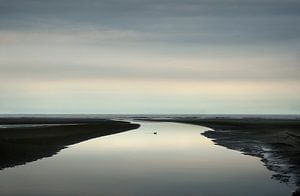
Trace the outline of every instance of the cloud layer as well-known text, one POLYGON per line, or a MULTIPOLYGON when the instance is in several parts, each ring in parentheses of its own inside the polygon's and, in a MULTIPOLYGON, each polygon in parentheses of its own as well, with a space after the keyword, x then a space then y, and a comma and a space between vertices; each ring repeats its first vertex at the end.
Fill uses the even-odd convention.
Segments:
POLYGON ((300 2, 296 0, 238 0, 189 0, 185 1, 173 0, 59 0, 48 1, 36 0, 0 0, 0 91, 0 112, 10 113, 37 112, 57 112, 140 113, 294 113, 300 113, 299 99, 300 83, 300 2), (98 85, 94 90, 88 90, 86 82, 93 86, 98 85), (172 96, 168 97, 162 93, 169 90, 172 96), (41 84, 45 84, 44 88, 48 93, 41 91, 41 84), (270 94, 259 92, 262 87, 270 94), (67 102, 71 95, 75 98, 71 102, 67 102), (151 94, 144 91, 145 87, 150 89, 151 94), (123 97, 121 102, 114 96, 123 97), (61 88, 57 89, 56 83, 60 84, 61 88), (106 104, 114 99, 113 104, 106 104), (271 90, 281 84, 280 88, 271 90), (227 98, 234 93, 235 97, 227 98), (85 102, 87 106, 78 103, 85 102), (55 107, 58 103, 63 106, 55 107), (180 89, 173 87, 180 85, 180 89), (246 92, 252 92, 251 96, 246 92))

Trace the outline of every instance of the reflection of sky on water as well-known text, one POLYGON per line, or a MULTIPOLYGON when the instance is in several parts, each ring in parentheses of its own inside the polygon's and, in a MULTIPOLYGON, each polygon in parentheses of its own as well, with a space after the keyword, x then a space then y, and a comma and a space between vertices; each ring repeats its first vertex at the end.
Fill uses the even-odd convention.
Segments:
POLYGON ((95 139, 74 145, 55 156, 15 168, 5 170, 0 173, 0 184, 1 192, 36 194, 42 192, 46 194, 84 194, 97 195, 101 194, 108 195, 155 195, 159 194, 166 195, 270 195, 289 195, 289 190, 285 185, 281 185, 276 181, 270 179, 272 173, 265 169, 260 161, 256 158, 242 155, 238 152, 216 146, 209 140, 199 134, 206 129, 198 126, 170 123, 143 123, 141 128, 131 131, 95 139), (154 131, 158 131, 158 135, 153 135, 154 131))

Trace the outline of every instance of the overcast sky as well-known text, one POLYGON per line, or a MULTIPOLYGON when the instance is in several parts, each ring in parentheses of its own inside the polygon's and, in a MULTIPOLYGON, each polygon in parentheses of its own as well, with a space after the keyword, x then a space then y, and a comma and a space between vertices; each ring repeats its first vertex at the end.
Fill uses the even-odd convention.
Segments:
POLYGON ((129 0, 0 0, 0 113, 197 113, 213 114, 224 113, 263 114, 300 114, 300 0, 129 0))

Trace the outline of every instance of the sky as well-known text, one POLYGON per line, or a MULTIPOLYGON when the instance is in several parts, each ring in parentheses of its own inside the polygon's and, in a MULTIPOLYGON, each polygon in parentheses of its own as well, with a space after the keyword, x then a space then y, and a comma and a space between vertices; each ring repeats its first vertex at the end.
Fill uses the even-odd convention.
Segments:
POLYGON ((300 114, 300 0, 128 0, 0 0, 0 113, 65 113, 166 114, 300 114))

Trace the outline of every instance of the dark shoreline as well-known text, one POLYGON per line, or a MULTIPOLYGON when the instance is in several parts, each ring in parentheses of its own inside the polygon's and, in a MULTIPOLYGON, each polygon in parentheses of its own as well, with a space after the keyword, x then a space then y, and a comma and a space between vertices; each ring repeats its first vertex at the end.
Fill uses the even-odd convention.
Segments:
POLYGON ((64 118, 48 117, 0 117, 0 125, 7 124, 5 125, 10 125, 29 124, 97 124, 109 122, 112 122, 112 120, 96 118, 74 118, 68 117, 64 118))
POLYGON ((209 130, 203 133, 203 135, 213 140, 218 145, 224 146, 224 147, 242 152, 244 154, 252 156, 259 157, 267 168, 275 173, 272 178, 284 183, 290 184, 296 187, 293 195, 299 195, 300 181, 300 119, 274 119, 252 118, 230 118, 218 117, 216 118, 171 118, 167 119, 143 118, 139 120, 186 123, 203 126, 213 129, 214 130, 209 130))
POLYGON ((54 126, 20 127, 16 128, 0 128, 0 170, 38 160, 46 157, 50 157, 56 154, 61 150, 69 146, 89 139, 114 134, 138 128, 140 125, 127 122, 101 119, 77 119, 39 118, 0 118, 0 124, 20 125, 21 124, 61 124, 54 126))

